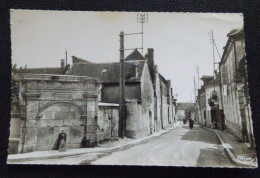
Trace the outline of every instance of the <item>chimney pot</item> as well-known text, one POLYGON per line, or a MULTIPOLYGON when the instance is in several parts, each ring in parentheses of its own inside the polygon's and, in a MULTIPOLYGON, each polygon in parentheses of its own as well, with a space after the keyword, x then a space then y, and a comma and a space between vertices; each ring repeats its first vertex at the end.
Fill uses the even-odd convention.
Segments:
POLYGON ((148 48, 148 56, 153 58, 154 53, 154 49, 152 48, 148 48))
POLYGON ((65 60, 63 59, 61 59, 61 69, 64 69, 65 67, 65 60))

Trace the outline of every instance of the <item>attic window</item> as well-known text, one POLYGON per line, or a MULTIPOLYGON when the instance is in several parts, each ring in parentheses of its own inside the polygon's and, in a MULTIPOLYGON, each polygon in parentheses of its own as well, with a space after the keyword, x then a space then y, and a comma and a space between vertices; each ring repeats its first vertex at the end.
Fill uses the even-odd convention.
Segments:
POLYGON ((101 73, 107 72, 107 69, 102 69, 101 73))

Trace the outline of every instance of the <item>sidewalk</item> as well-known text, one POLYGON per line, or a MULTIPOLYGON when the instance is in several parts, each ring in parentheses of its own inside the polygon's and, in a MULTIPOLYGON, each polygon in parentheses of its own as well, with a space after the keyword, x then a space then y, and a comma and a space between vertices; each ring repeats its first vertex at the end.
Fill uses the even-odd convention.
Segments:
POLYGON ((234 136, 230 134, 225 131, 215 130, 213 130, 216 134, 220 141, 223 147, 232 161, 233 162, 239 166, 244 167, 252 168, 256 168, 257 166, 257 159, 256 152, 252 149, 248 148, 248 144, 246 143, 242 143, 239 139, 234 136))
POLYGON ((46 159, 52 159, 56 158, 72 156, 89 153, 102 152, 113 151, 127 148, 141 143, 145 143, 147 141, 157 137, 168 132, 172 129, 177 127, 179 125, 177 124, 174 125, 158 132, 153 133, 153 134, 143 138, 137 139, 132 139, 128 138, 120 139, 119 137, 118 141, 110 141, 102 144, 98 144, 98 146, 93 148, 86 148, 72 149, 68 149, 64 152, 59 152, 58 150, 42 151, 38 151, 27 153, 20 154, 8 155, 7 163, 11 164, 14 163, 26 161, 30 161, 46 159))

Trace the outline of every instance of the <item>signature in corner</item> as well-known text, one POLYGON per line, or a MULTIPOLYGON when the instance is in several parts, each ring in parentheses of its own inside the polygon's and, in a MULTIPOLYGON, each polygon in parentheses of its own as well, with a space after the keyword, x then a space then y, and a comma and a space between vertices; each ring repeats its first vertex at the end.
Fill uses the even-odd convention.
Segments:
POLYGON ((253 162, 257 159, 255 157, 254 159, 249 157, 239 155, 237 158, 238 160, 243 161, 253 162))

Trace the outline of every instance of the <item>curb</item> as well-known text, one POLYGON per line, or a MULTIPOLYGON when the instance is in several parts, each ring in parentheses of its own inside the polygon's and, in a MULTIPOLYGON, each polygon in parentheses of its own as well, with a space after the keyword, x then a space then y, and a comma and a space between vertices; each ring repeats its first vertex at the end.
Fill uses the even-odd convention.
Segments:
POLYGON ((230 149, 226 146, 225 146, 226 144, 221 137, 217 132, 218 131, 211 130, 213 129, 206 128, 206 129, 211 131, 215 133, 221 144, 221 145, 224 149, 226 153, 229 157, 231 161, 235 164, 239 166, 244 166, 252 168, 257 168, 257 162, 256 164, 248 162, 244 162, 237 159, 230 149))
POLYGON ((145 138, 142 140, 137 141, 132 143, 127 143, 123 145, 107 148, 102 149, 104 150, 99 150, 87 151, 79 153, 75 153, 59 155, 54 155, 42 157, 31 157, 21 158, 7 159, 7 163, 11 164, 14 163, 28 161, 35 161, 39 160, 52 159, 65 157, 74 156, 90 153, 104 152, 109 151, 114 151, 128 148, 136 145, 142 143, 144 143, 155 138, 165 134, 169 132, 172 129, 165 129, 166 131, 158 135, 153 136, 151 137, 145 138))

